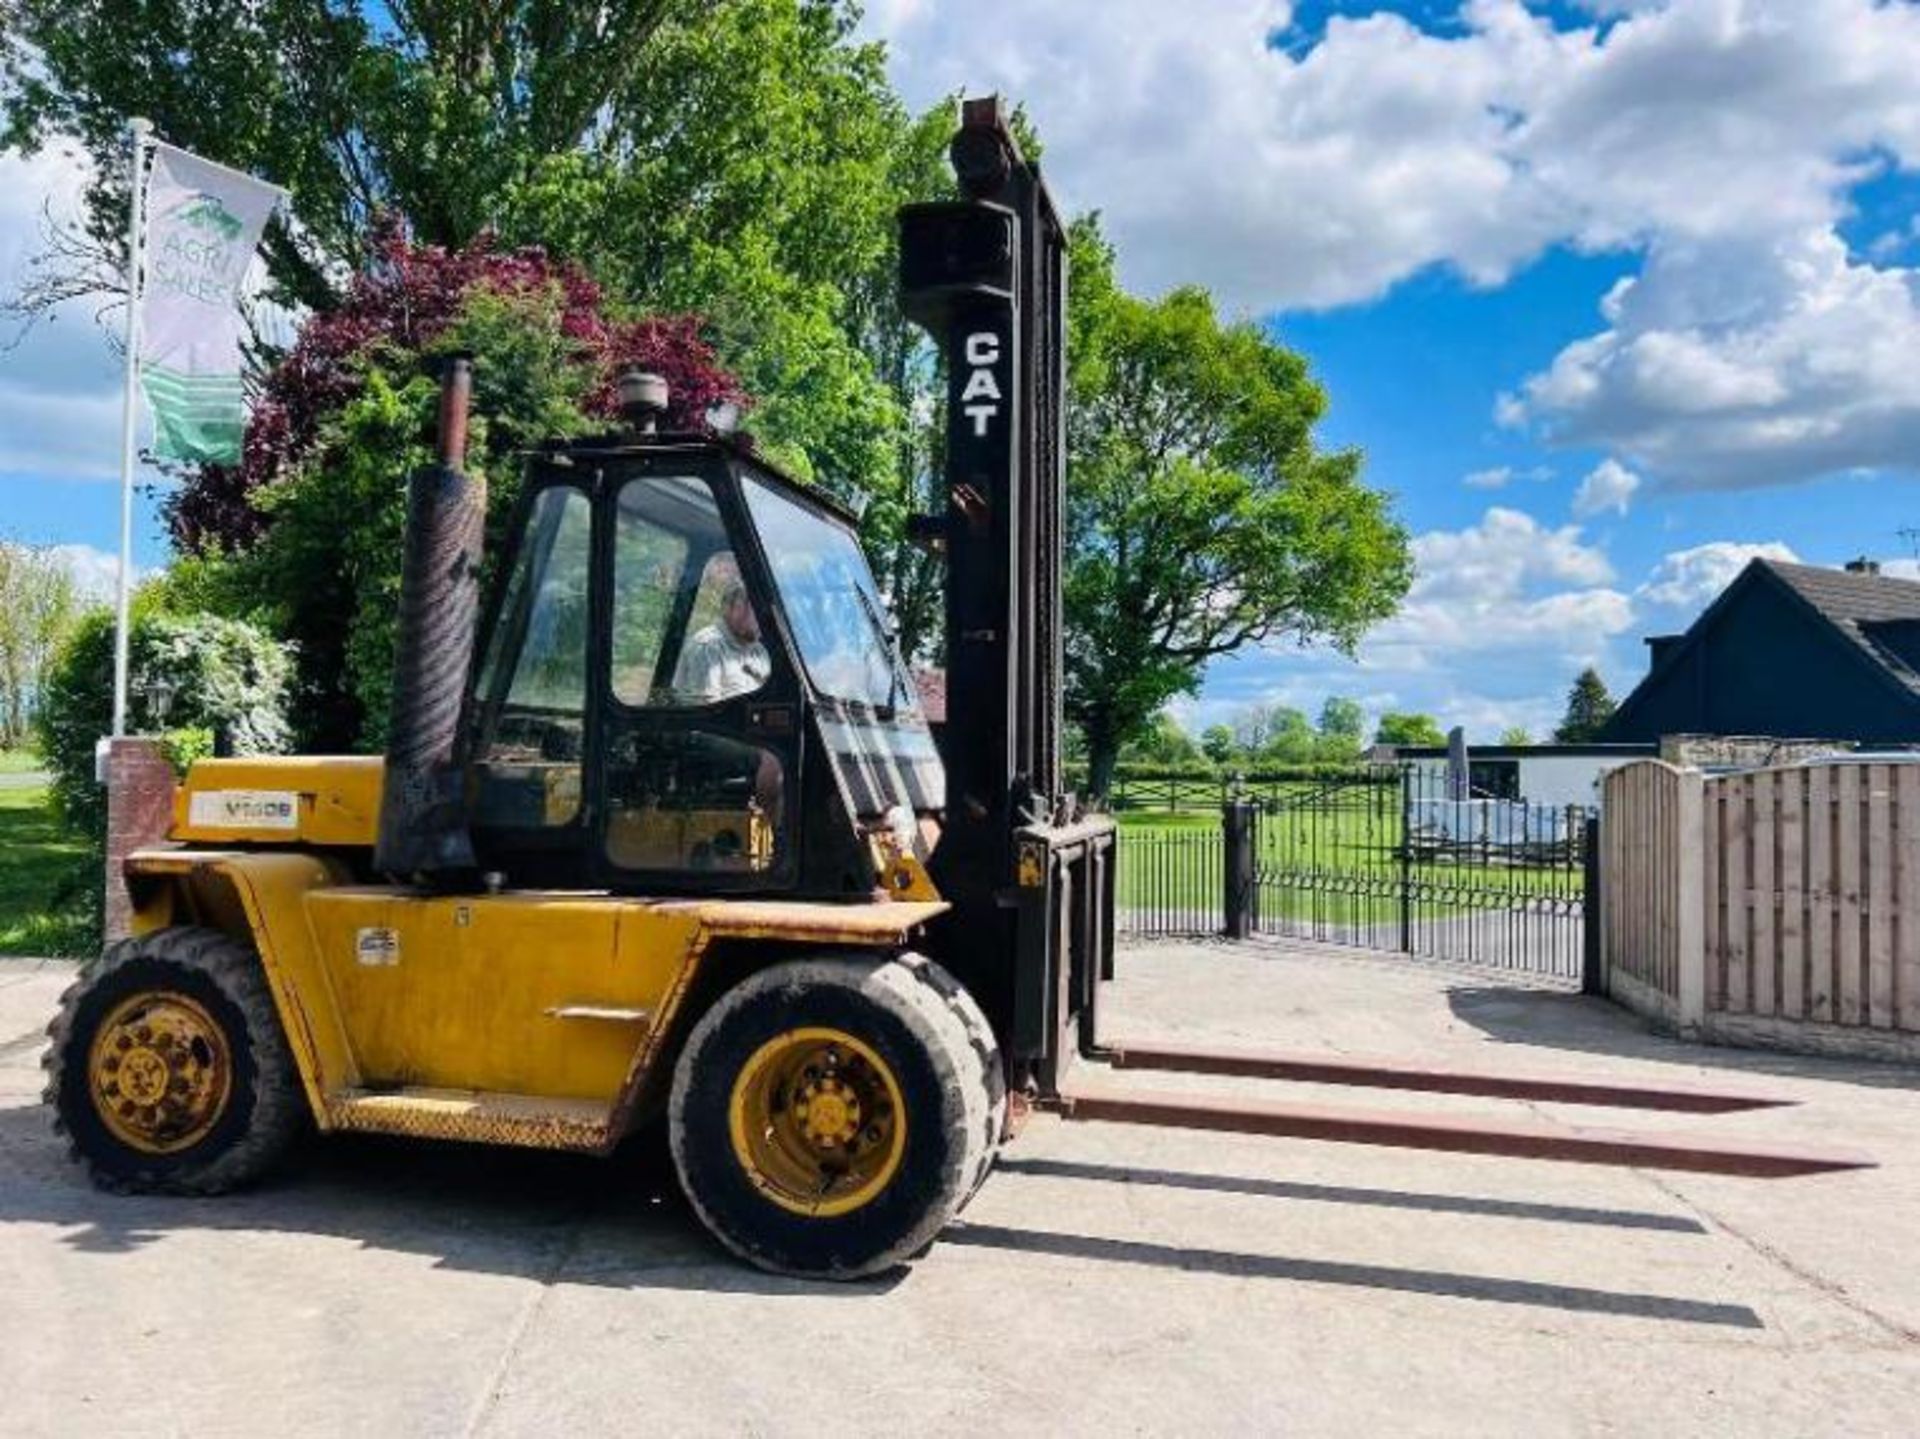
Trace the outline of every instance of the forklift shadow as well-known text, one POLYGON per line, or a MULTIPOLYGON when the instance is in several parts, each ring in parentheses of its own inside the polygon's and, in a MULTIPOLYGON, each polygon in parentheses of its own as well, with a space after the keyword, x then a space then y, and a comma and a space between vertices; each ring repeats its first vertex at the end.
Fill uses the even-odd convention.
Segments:
POLYGON ((1872 1088, 1920 1090, 1920 1066, 1709 1045, 1658 1034, 1646 1020, 1603 999, 1564 991, 1490 985, 1450 987, 1446 999, 1452 1015, 1499 1043, 1692 1066, 1786 1078, 1800 1078, 1872 1088))
MULTIPOLYGON (((708 1240, 677 1190, 661 1139, 646 1135, 609 1160, 537 1151, 415 1144, 369 1136, 308 1139, 277 1178, 255 1189, 212 1199, 112 1195, 93 1188, 52 1133, 44 1105, 0 1109, 0 1222, 54 1225, 69 1248, 87 1255, 126 1254, 189 1232, 275 1233, 345 1240, 366 1248, 421 1255, 447 1270, 606 1288, 856 1299, 883 1296, 903 1283, 907 1271, 856 1283, 805 1281, 764 1274, 732 1259, 708 1240)), ((1108 1263, 1436 1296, 1748 1329, 1764 1327, 1757 1313, 1743 1306, 1467 1274, 1204 1249, 964 1222, 949 1227, 936 1244, 1108 1263)), ((1491 1214, 1537 1209, 1535 1217, 1651 1228, 1658 1216, 1511 1205, 1505 1201, 1311 1186, 1015 1157, 1001 1161, 1008 1174, 1172 1184, 1344 1202, 1491 1214)))
POLYGON ((1751 1330, 1764 1329, 1760 1316, 1748 1306, 1477 1275, 1207 1249, 1066 1233, 1033 1231, 963 1223, 944 1234, 942 1243, 1064 1258, 1161 1267, 1193 1272, 1474 1300, 1587 1313, 1651 1319, 1751 1330))
POLYGON ((250 1190, 208 1199, 103 1193, 92 1186, 52 1131, 44 1104, 0 1109, 0 1229, 14 1222, 56 1225, 70 1249, 88 1254, 132 1253, 179 1233, 219 1231, 306 1235, 429 1257, 437 1267, 552 1283, 805 1297, 869 1298, 898 1286, 900 1275, 853 1283, 798 1280, 762 1273, 734 1260, 709 1239, 677 1190, 663 1137, 643 1134, 610 1159, 539 1151, 445 1144, 423 1145, 375 1136, 307 1137, 275 1177, 250 1190))
POLYGON ((1049 1178, 1080 1179, 1282 1199, 1580 1225, 1704 1235, 1710 1232, 1697 1220, 1684 1215, 1543 1203, 1478 1196, 1407 1191, 1302 1182, 1038 1158, 1008 1157, 997 1162, 997 1173, 1049 1178))

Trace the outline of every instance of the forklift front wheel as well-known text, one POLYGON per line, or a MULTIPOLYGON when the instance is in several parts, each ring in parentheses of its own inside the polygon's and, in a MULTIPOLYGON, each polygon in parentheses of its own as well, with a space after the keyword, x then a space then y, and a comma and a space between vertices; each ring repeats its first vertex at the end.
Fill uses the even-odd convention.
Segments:
POLYGON ((761 1268, 790 1275, 850 1279, 885 1272, 923 1249, 956 1212, 985 1168, 998 1117, 999 1078, 948 998, 956 983, 928 959, 908 955, 816 958, 783 963, 754 973, 723 995, 696 1025, 676 1065, 669 1111, 669 1139, 682 1185, 705 1226, 728 1248, 761 1268))
POLYGON ((248 947, 218 931, 179 926, 120 941, 81 973, 49 1029, 46 1100, 73 1153, 100 1187, 122 1191, 212 1195, 251 1182, 273 1166, 299 1131, 304 1109, 293 1064, 258 958, 248 947))

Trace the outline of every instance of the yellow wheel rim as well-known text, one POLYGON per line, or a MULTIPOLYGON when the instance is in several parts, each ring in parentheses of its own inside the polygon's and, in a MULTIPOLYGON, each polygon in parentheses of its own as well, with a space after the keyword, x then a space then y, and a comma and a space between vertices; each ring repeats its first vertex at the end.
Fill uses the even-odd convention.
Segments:
POLYGON ((225 1112, 231 1096, 233 1071, 228 1041, 221 1027, 198 1001, 178 993, 159 991, 141 994, 120 1002, 100 1025, 90 1048, 88 1072, 94 1107, 109 1132, 123 1144, 145 1153, 167 1154, 188 1148, 205 1138, 225 1112))
POLYGON ((770 1201, 796 1214, 821 1218, 845 1214, 872 1202, 889 1185, 900 1165, 906 1144, 907 1118, 899 1082, 876 1050, 842 1030, 807 1026, 785 1032, 760 1047, 742 1067, 732 1088, 728 1122, 735 1155, 748 1177, 770 1201))

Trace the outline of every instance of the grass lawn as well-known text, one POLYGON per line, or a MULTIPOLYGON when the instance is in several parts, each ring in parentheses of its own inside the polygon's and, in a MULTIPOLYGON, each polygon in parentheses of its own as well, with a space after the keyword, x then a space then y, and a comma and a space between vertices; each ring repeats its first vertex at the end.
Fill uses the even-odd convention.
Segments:
POLYGON ((8 750, 0 749, 0 774, 10 774, 27 773, 43 770, 45 766, 44 762, 38 754, 30 750, 8 750))
MULTIPOLYGON (((1261 879, 1259 901, 1267 915, 1338 927, 1371 927, 1397 924, 1402 914, 1399 802, 1379 807, 1357 792, 1351 802, 1261 816, 1256 863, 1261 879)), ((1119 909, 1220 914, 1224 901, 1223 847, 1218 814, 1135 810, 1121 813, 1116 903, 1119 909)), ((1565 864, 1510 864, 1429 856, 1417 857, 1405 870, 1416 917, 1441 917, 1481 909, 1503 910, 1535 902, 1576 900, 1583 891, 1583 874, 1565 864)))
POLYGON ((55 910, 55 895, 75 884, 87 862, 87 846, 64 832, 48 806, 48 791, 43 787, 0 789, 0 954, 42 956, 78 954, 91 943, 87 926, 71 902, 55 910))

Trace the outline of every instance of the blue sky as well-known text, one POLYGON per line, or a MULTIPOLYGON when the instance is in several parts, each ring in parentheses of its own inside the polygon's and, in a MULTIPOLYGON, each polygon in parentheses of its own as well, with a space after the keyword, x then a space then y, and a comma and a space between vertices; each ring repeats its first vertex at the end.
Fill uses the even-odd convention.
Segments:
MULTIPOLYGON (((1920 574, 1902 528, 1920 525, 1912 457, 1920 452, 1920 106, 1920 10, 1868 0, 1409 0, 1186 0, 869 0, 867 32, 888 42, 893 79, 913 103, 996 88, 1026 103, 1047 139, 1049 176, 1068 207, 1101 209, 1128 283, 1147 294, 1195 281, 1307 354, 1332 397, 1322 440, 1365 450, 1370 481, 1395 492, 1423 573, 1406 613, 1369 638, 1355 660, 1276 647, 1218 663, 1182 717, 1199 726, 1261 701, 1315 708, 1328 693, 1434 713, 1486 740, 1511 723, 1544 733, 1579 665, 1595 662, 1620 693, 1644 670, 1642 636, 1679 628, 1756 552, 1834 564, 1864 552, 1920 574)), ((0 361, 0 531, 36 540, 110 548, 117 430, 114 361, 88 315, 67 315, 0 361)), ((0 268, 25 257, 42 197, 63 187, 57 160, 0 162, 0 268)), ((157 525, 142 520, 142 563, 164 560, 157 525)))
POLYGON ((1834 564, 1864 553, 1920 574, 1902 528, 1920 523, 1912 466, 1920 450, 1920 200, 1919 9, 1900 0, 1194 0, 1171 8, 1154 0, 872 0, 870 27, 891 42, 896 80, 917 99, 964 87, 1001 89, 1026 103, 1047 141, 1049 176, 1070 207, 1101 209, 1128 283, 1147 293, 1195 280, 1308 355, 1332 397, 1322 439, 1364 449, 1371 481, 1395 492, 1422 573, 1405 613, 1368 638, 1355 661, 1275 647, 1217 663, 1184 718, 1205 725, 1256 701, 1315 708, 1328 692, 1356 696, 1370 709, 1425 709, 1485 740, 1511 724, 1546 732, 1577 669, 1594 662, 1621 693, 1644 672, 1643 636, 1680 629, 1756 553, 1834 564))

